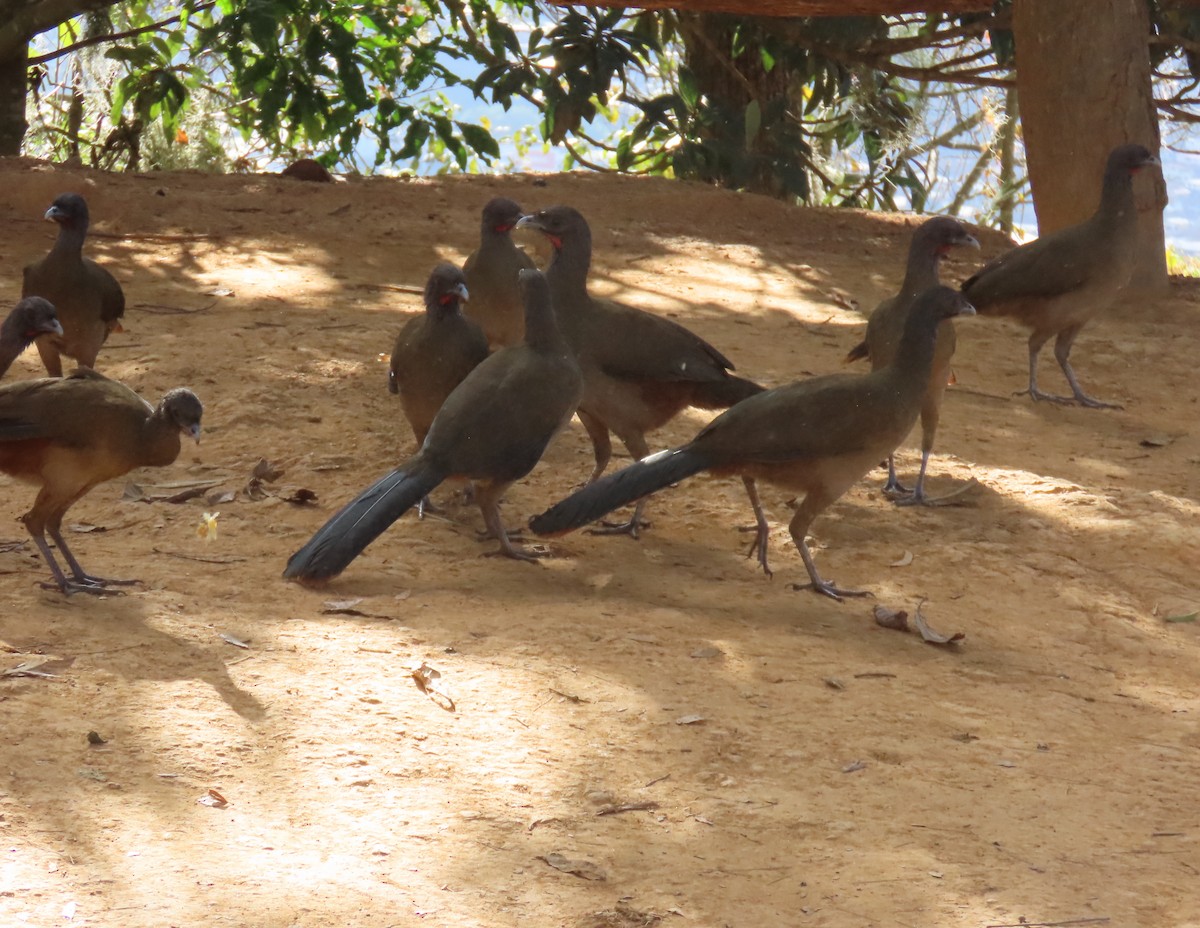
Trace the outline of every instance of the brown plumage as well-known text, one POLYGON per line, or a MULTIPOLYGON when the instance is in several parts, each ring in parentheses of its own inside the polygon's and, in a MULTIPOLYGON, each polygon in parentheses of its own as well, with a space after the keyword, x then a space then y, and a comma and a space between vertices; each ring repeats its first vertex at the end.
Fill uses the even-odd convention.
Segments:
POLYGON ((510 199, 498 197, 489 201, 482 210, 479 247, 466 259, 463 269, 471 299, 465 314, 479 323, 492 349, 518 344, 522 342, 524 306, 518 280, 519 270, 534 268, 533 260, 512 240, 511 233, 522 216, 521 206, 510 199))
POLYGON ((67 595, 75 592, 102 593, 108 585, 138 582, 106 580, 86 574, 69 549, 60 529, 65 512, 97 484, 123 475, 138 467, 170 465, 180 452, 180 433, 199 440, 202 405, 191 391, 181 388, 169 391, 155 408, 122 384, 89 369, 79 369, 67 377, 19 381, 0 387, 0 471, 40 488, 34 504, 22 520, 53 574, 55 586, 67 595), (72 575, 67 578, 45 541, 46 533, 55 542, 72 575))
POLYGON ((283 577, 305 581, 322 581, 339 575, 371 542, 446 478, 456 477, 475 480, 477 502, 490 535, 499 540, 501 554, 521 560, 533 560, 537 555, 512 546, 499 516, 499 502, 507 488, 533 470, 552 437, 569 420, 578 403, 582 388, 578 364, 558 329, 548 287, 540 271, 525 270, 519 275, 525 295, 525 341, 520 345, 498 350, 477 366, 449 396, 438 413, 419 452, 372 485, 327 521, 288 561, 283 577))
POLYGON ((1132 178, 1140 169, 1160 163, 1150 151, 1137 143, 1116 147, 1108 157, 1097 211, 1084 222, 1057 231, 1006 252, 964 282, 962 291, 982 315, 1011 316, 1032 330, 1028 341, 1029 385, 1026 391, 1032 398, 1102 408, 1113 406, 1088 396, 1079 385, 1068 359, 1078 331, 1095 315, 1108 307, 1130 280, 1134 266, 1138 232, 1132 178), (1055 337, 1055 355, 1072 391, 1073 397, 1054 396, 1038 390, 1036 374, 1039 350, 1051 337, 1055 337))
POLYGON ((22 296, 41 296, 55 306, 64 334, 39 336, 36 345, 48 374, 55 377, 62 375, 61 355, 66 355, 85 367, 94 367, 98 353, 111 331, 121 331, 120 321, 125 309, 125 299, 121 286, 109 272, 81 253, 89 226, 88 207, 83 197, 72 192, 58 196, 45 214, 45 219, 58 223, 59 231, 55 244, 45 258, 25 268, 22 296))
MULTIPOLYGON (((610 431, 620 439, 636 461, 647 455, 646 433, 660 427, 688 406, 721 410, 763 390, 758 384, 731 374, 734 365, 714 347, 678 323, 617 302, 593 298, 586 289, 592 249, 590 228, 580 212, 568 206, 555 206, 523 218, 518 225, 542 231, 553 245, 553 256, 546 272, 565 338, 578 357, 584 380, 584 395, 577 412, 593 443, 595 464, 590 480, 594 481, 604 472, 611 455, 610 431)), ((629 522, 607 527, 612 531, 637 536, 645 503, 639 502, 629 522)))
POLYGON ((557 535, 579 527, 613 510, 699 472, 741 476, 756 517, 757 533, 752 547, 766 575, 771 576, 767 555, 769 527, 758 499, 757 480, 805 494, 788 528, 803 559, 813 590, 836 599, 861 593, 841 589, 820 577, 804 539, 811 522, 903 440, 918 418, 933 363, 938 325, 945 319, 974 312, 961 294, 942 286, 925 291, 911 305, 900 345, 890 365, 865 374, 832 374, 794 383, 749 396, 717 417, 686 445, 654 455, 587 486, 530 521, 531 528, 540 535, 557 535))
MULTIPOLYGON (((911 241, 904 280, 898 293, 879 304, 869 317, 865 339, 848 353, 847 362, 869 357, 873 371, 890 365, 898 351, 909 309, 918 296, 939 283, 939 263, 952 247, 963 246, 979 247, 979 243, 958 220, 948 217, 934 217, 921 224, 914 233, 911 241)), ((894 454, 888 456, 888 479, 883 491, 902 505, 930 503, 924 492, 925 475, 940 417, 940 409, 950 374, 950 363, 956 347, 956 334, 953 321, 946 318, 939 327, 936 348, 929 381, 921 411, 922 441, 922 460, 915 488, 911 491, 900 484, 895 473, 894 454)))
POLYGON ((58 320, 54 306, 41 297, 26 297, 20 301, 0 325, 0 378, 5 374, 19 355, 41 335, 62 335, 63 330, 58 320))
MULTIPOLYGON (((488 343, 479 324, 464 316, 460 303, 470 299, 463 272, 449 262, 435 265, 427 281, 424 293, 425 313, 407 322, 398 333, 391 356, 388 387, 391 392, 400 396, 403 411, 413 431, 418 450, 424 442, 432 422, 447 397, 488 354, 488 343)), ((418 516, 423 518, 426 510, 435 511, 429 499, 423 499, 418 506, 418 516)))

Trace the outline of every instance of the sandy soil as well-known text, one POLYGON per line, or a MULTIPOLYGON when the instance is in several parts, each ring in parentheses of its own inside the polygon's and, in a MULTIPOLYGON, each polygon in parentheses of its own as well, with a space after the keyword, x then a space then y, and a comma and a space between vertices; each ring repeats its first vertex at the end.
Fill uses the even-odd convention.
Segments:
MULTIPOLYGON (((320 186, 270 177, 107 176, 11 161, 0 165, 0 294, 6 307, 19 295, 21 266, 47 250, 55 230, 38 219, 56 193, 77 189, 89 198, 95 223, 89 251, 122 279, 131 310, 98 365, 153 400, 173 385, 190 385, 206 403, 204 440, 167 469, 130 475, 139 486, 212 480, 215 501, 123 501, 124 482, 101 486, 71 511, 76 553, 97 573, 146 581, 126 597, 66 599, 37 585, 48 574, 29 544, 0 554, 0 671, 42 656, 52 677, 0 677, 0 924, 118 926, 793 926, 1200 925, 1200 624, 1168 620, 1197 611, 1200 558, 1199 289, 1181 281, 1161 300, 1131 300, 1083 333, 1074 356, 1084 386, 1126 409, 1096 412, 1009 397, 1025 380, 1024 333, 1000 320, 966 320, 931 473, 935 493, 979 481, 962 507, 901 511, 881 497, 874 473, 814 524, 814 552, 825 575, 878 597, 839 604, 788 587, 805 575, 786 533, 787 495, 767 488, 776 574, 769 582, 745 556, 750 513, 739 482, 697 478, 658 496, 643 540, 570 535, 538 566, 483 557, 478 511, 451 503, 447 518, 403 518, 324 592, 281 582, 283 562, 332 511, 409 452, 413 439, 385 385, 386 352, 435 259, 461 260, 475 244, 480 206, 499 192, 533 208, 566 201, 582 209, 595 229, 594 288, 680 320, 719 346, 745 374, 772 385, 839 368, 870 307, 898 284, 912 221, 901 217, 791 209, 772 201, 668 182, 584 176, 356 181, 320 186), (912 610, 922 598, 929 623, 966 639, 945 648, 875 625, 875 604, 912 610), (442 694, 421 692, 410 672, 424 662, 441 673, 442 694), (245 494, 260 457, 286 471, 245 494), (216 542, 197 536, 203 513, 220 510, 216 542), (286 502, 301 487, 318 495, 313 505, 286 502)), ((579 483, 591 464, 585 433, 575 422, 506 499, 505 520, 516 526, 579 483)), ((1 537, 18 541, 30 488, 4 480, 1 537)), ((707 418, 691 412, 653 436, 655 447, 686 440, 707 418)), ((948 276, 962 280, 980 257, 952 259, 948 276)), ((8 377, 37 376, 36 356, 27 353, 8 377)), ((1043 385, 1063 387, 1048 352, 1043 385)), ((910 444, 898 458, 909 475, 919 459, 910 444)), ((986 236, 985 258, 1004 243, 986 236)))

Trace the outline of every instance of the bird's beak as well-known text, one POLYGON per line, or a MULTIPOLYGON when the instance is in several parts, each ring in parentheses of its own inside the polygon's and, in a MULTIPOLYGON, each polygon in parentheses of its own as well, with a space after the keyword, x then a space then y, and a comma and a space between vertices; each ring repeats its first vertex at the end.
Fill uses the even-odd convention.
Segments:
POLYGON ((185 430, 185 433, 194 440, 197 445, 200 443, 201 429, 200 423, 194 423, 185 430))
POLYGON ((43 334, 55 334, 61 336, 65 333, 60 323, 56 318, 47 323, 45 328, 41 330, 43 334))
POLYGON ((959 243, 960 245, 973 247, 978 250, 982 248, 977 238, 967 233, 959 243))
POLYGON ((520 216, 515 225, 515 229, 531 228, 541 231, 541 227, 537 220, 537 216, 533 214, 529 214, 520 216))
POLYGON ((56 206, 52 205, 46 212, 44 215, 44 220, 57 222, 65 218, 61 210, 56 206))
POLYGON ((1161 160, 1156 156, 1152 154, 1147 160, 1143 162, 1142 166, 1161 166, 1161 160))
POLYGON ((977 313, 974 306, 964 300, 959 311, 958 315, 976 315, 977 313))
POLYGON ((466 302, 470 300, 469 292, 465 284, 460 283, 455 286, 453 291, 462 301, 466 302))

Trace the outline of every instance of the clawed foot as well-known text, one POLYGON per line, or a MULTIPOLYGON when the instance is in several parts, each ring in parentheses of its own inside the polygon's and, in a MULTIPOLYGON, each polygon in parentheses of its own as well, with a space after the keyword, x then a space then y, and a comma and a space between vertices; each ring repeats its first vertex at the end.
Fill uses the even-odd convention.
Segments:
POLYGON ((617 523, 605 521, 598 522, 597 527, 586 530, 586 534, 601 535, 618 535, 625 534, 634 539, 638 539, 640 530, 651 526, 650 521, 639 519, 635 517, 625 522, 617 523))
POLYGON ((112 595, 116 596, 125 595, 124 591, 109 589, 110 586, 126 586, 140 584, 141 580, 106 580, 102 578, 96 578, 85 575, 79 578, 65 579, 61 582, 42 582, 38 584, 42 589, 58 591, 69 597, 75 593, 82 593, 99 596, 106 595, 112 595))
POLYGON ((1087 408, 1100 409, 1123 409, 1123 405, 1100 401, 1082 392, 1071 396, 1064 396, 1046 393, 1037 389, 1027 389, 1019 391, 1014 391, 1013 396, 1029 395, 1033 401, 1046 401, 1061 405, 1079 405, 1087 408))
POLYGON ((980 484, 972 477, 967 483, 955 490, 941 496, 935 497, 927 496, 923 490, 914 492, 907 497, 893 499, 894 503, 899 506, 923 506, 932 508, 963 505, 965 501, 963 497, 980 484))
POLYGON ((885 497, 894 500, 899 500, 914 495, 915 491, 903 485, 897 480, 886 483, 881 489, 885 497))
POLYGON ((758 556, 758 562, 768 579, 773 579, 773 571, 769 568, 767 553, 767 541, 768 535, 756 525, 739 527, 738 532, 755 532, 755 537, 746 554, 747 559, 757 552, 758 556))
POLYGON ((487 552, 482 556, 489 557, 506 557, 523 562, 534 563, 541 559, 549 557, 553 554, 547 546, 520 547, 508 544, 497 549, 487 552))
POLYGON ((838 602, 842 601, 844 597, 871 597, 875 595, 869 591, 857 590, 847 590, 837 587, 833 581, 819 580, 821 581, 813 581, 803 584, 791 584, 791 589, 798 591, 810 589, 819 594, 824 595, 838 602))
POLYGON ((1075 400, 1082 406, 1095 409, 1123 409, 1123 405, 1098 400, 1084 393, 1081 392, 1075 396, 1075 400))

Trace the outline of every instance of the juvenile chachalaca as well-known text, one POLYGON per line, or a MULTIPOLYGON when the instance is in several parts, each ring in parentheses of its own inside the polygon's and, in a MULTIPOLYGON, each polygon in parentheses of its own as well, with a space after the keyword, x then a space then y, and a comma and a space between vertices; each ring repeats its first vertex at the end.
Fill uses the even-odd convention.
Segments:
POLYGON ((0 326, 0 378, 6 373, 16 359, 37 337, 47 334, 61 335, 63 330, 58 321, 54 306, 41 297, 27 297, 19 301, 0 326))
POLYGON ((524 302, 518 282, 518 274, 521 269, 534 268, 533 260, 512 240, 511 233, 522 216, 521 207, 509 198, 497 197, 489 201, 482 210, 480 245, 467 259, 463 266, 467 286, 472 296, 465 313, 481 325, 491 348, 521 344, 523 335, 524 302))
MULTIPOLYGON (((588 481, 594 481, 604 472, 611 455, 610 430, 622 441, 635 461, 647 456, 646 433, 665 424, 687 406, 722 410, 763 390, 760 385, 730 374, 733 364, 711 345, 678 323, 614 301, 593 298, 586 287, 592 249, 590 228, 582 215, 572 207, 557 205, 521 219, 519 226, 537 229, 546 235, 554 250, 546 273, 564 336, 579 360, 584 382, 584 395, 577 412, 592 442, 596 464, 588 481)), ((639 501, 629 522, 607 526, 608 533, 625 533, 637 538, 645 503, 639 501)))
MULTIPOLYGON (((488 354, 488 343, 480 326, 462 314, 460 302, 469 298, 463 272, 452 264, 442 263, 435 266, 428 278, 424 293, 425 313, 407 322, 398 333, 391 356, 388 387, 391 392, 399 394, 403 411, 413 431, 418 449, 422 445, 436 414, 447 397, 488 354)), ((430 501, 423 499, 417 508, 421 518, 430 501)))
POLYGON ((749 552, 757 552, 760 566, 771 577, 767 555, 769 528, 758 498, 758 479, 805 495, 788 526, 815 591, 836 599, 861 593, 841 589, 820 577, 804 539, 811 522, 904 439, 919 415, 933 363, 938 325, 945 319, 974 312, 959 292, 938 286, 919 296, 911 306, 900 343, 891 365, 862 375, 830 374, 772 389, 744 399, 717 417, 688 444, 658 453, 585 487, 530 521, 530 527, 539 535, 558 535, 584 525, 608 512, 701 471, 742 477, 756 518, 757 534, 749 552))
POLYGON ((19 381, 0 387, 0 471, 40 488, 32 509, 21 518, 53 574, 55 586, 67 595, 75 592, 102 593, 108 585, 138 582, 99 579, 86 573, 70 551, 60 530, 66 511, 97 484, 123 475, 138 467, 165 466, 174 462, 180 451, 180 433, 199 441, 202 406, 194 393, 181 387, 167 392, 155 408, 126 386, 85 367, 66 377, 19 381), (71 571, 69 579, 62 571, 44 538, 49 533, 71 571))
POLYGON ((1131 177, 1146 166, 1159 164, 1159 160, 1142 145, 1130 144, 1117 147, 1108 156, 1098 208, 1089 219, 1010 250, 985 266, 962 285, 963 292, 981 315, 1011 316, 1032 330, 1028 341, 1029 385, 1026 391, 1033 399, 1078 404, 1095 408, 1115 408, 1089 396, 1080 388, 1068 359, 1078 331, 1094 316, 1108 307, 1131 278, 1136 252, 1138 222, 1131 177), (1038 389, 1036 376, 1038 353, 1049 337, 1055 336, 1055 356, 1073 393, 1073 398, 1046 394, 1038 389))
POLYGON ((520 345, 498 350, 478 365, 448 397, 436 416, 419 452, 340 509, 288 562, 283 577, 317 582, 337 576, 381 533, 444 480, 452 476, 475 480, 477 501, 489 533, 499 541, 501 555, 532 561, 535 555, 512 546, 501 521, 497 504, 508 487, 533 469, 553 435, 568 421, 578 404, 582 389, 579 367, 557 327, 548 286, 540 271, 523 269, 519 277, 525 298, 525 341, 520 345))
POLYGON ((125 309, 125 299, 121 286, 109 272, 81 253, 89 225, 88 207, 83 197, 72 192, 58 196, 45 214, 45 219, 58 223, 59 231, 55 244, 45 258, 25 268, 22 296, 42 296, 55 306, 64 334, 38 337, 36 345, 48 374, 53 377, 62 376, 61 354, 73 358, 83 367, 94 367, 99 351, 111 331, 121 331, 120 321, 125 309))
MULTIPOLYGON (((899 292, 878 305, 869 317, 865 339, 848 352, 847 362, 869 357, 873 371, 888 366, 898 350, 909 308, 914 300, 925 291, 939 284, 939 265, 942 258, 955 246, 979 246, 978 242, 959 221, 949 217, 934 217, 921 224, 914 233, 910 245, 905 275, 899 292)), ((888 478, 883 491, 901 505, 929 503, 924 491, 925 475, 940 416, 940 409, 950 375, 950 363, 956 347, 956 335, 953 321, 948 319, 940 324, 931 375, 921 410, 922 442, 922 460, 916 485, 912 492, 898 482, 894 464, 894 454, 888 456, 888 478)))

